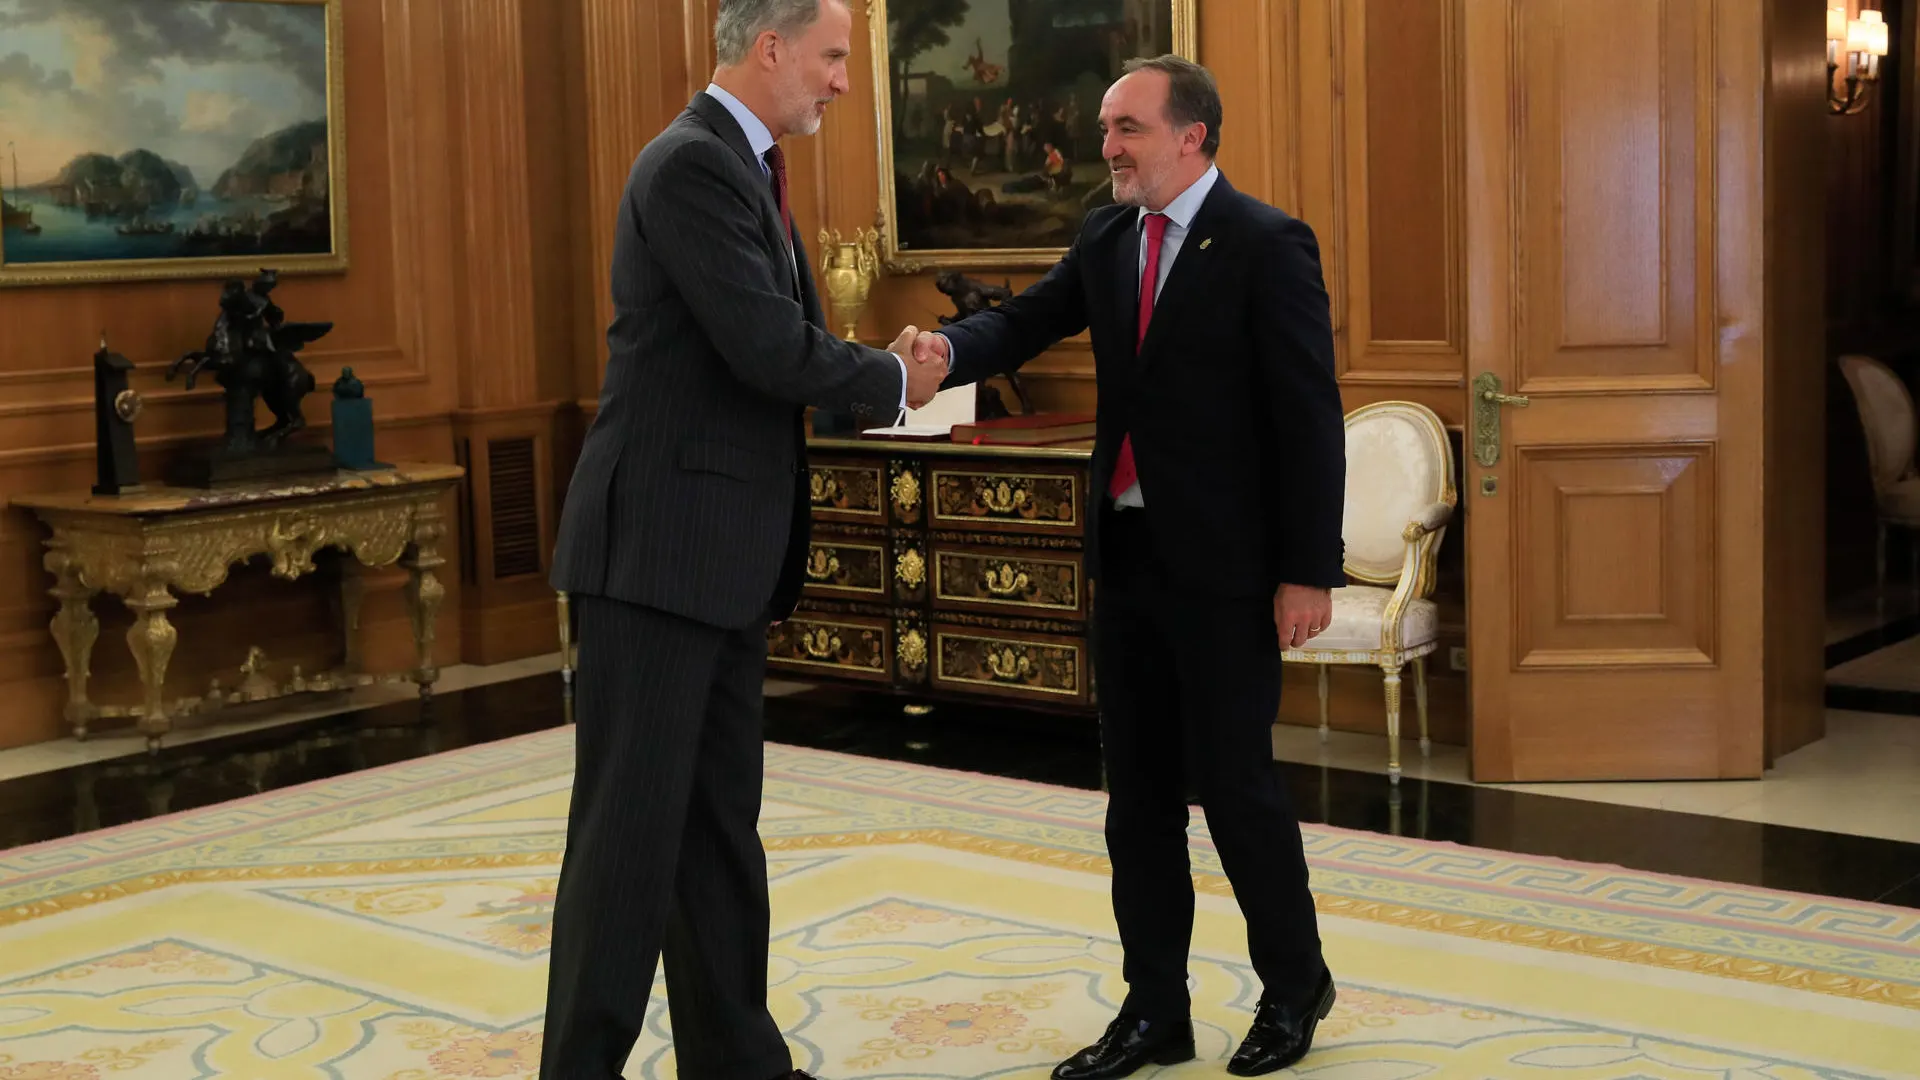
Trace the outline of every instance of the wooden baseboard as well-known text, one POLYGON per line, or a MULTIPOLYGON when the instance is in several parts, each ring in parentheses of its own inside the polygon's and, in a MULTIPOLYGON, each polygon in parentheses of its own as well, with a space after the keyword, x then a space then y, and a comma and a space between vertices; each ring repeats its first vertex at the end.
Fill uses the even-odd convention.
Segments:
POLYGON ((559 648, 556 595, 543 585, 534 598, 487 607, 470 608, 463 612, 462 657, 466 663, 490 665, 552 653, 559 648))

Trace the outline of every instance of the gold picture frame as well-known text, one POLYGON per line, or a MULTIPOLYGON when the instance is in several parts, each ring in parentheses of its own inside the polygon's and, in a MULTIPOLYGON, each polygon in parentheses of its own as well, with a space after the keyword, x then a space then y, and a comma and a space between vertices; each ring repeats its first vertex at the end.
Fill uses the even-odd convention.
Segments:
MULTIPOLYGON (((21 189, 17 163, 21 121, 11 124, 0 114, 0 188, 8 200, 0 227, 0 287, 246 277, 269 265, 284 275, 340 272, 349 268, 342 0, 144 0, 129 7, 129 25, 163 3, 210 12, 237 5, 317 10, 318 15, 290 17, 277 29, 263 17, 244 20, 264 54, 274 48, 279 74, 306 81, 306 100, 318 96, 326 113, 318 122, 326 147, 317 151, 313 119, 279 123, 259 131, 217 125, 268 121, 269 113, 246 92, 266 93, 266 87, 244 82, 213 90, 166 86, 168 55, 148 56, 147 103, 184 102, 195 130, 226 146, 250 139, 216 180, 138 143, 165 145, 170 133, 104 133, 82 156, 119 164, 123 170, 103 197, 91 176, 82 177, 80 156, 55 175, 21 189), (174 183, 164 189, 161 218, 152 216, 154 179, 140 171, 155 161, 172 168, 174 183), (312 43, 312 22, 323 36, 311 57, 293 49, 312 43), (9 242, 16 252, 35 244, 35 258, 9 259, 9 242), (204 183, 218 203, 203 209, 199 194, 204 183), (167 248, 211 250, 209 254, 152 253, 167 248), (315 93, 314 69, 324 72, 324 88, 315 93), (232 197, 216 191, 233 174, 232 197), (314 175, 315 157, 325 165, 324 181, 314 175), (56 221, 60 226, 53 239, 42 241, 56 221)), ((66 27, 62 11, 10 30, 56 40, 66 27)), ((117 32, 142 33, 138 25, 105 27, 91 21, 82 25, 113 49, 117 32)), ((71 72, 50 71, 42 89, 50 95, 74 84, 71 72)), ((118 92, 132 102, 131 80, 120 80, 118 92)), ((0 0, 0 15, 9 13, 20 0, 0 0)), ((218 20, 223 29, 242 21, 218 20)))
POLYGON ((876 93, 882 259, 890 273, 915 273, 928 269, 1043 269, 1061 259, 1089 209, 1085 197, 1106 182, 1106 167, 1089 132, 1098 111, 1098 92, 1119 75, 1119 63, 1138 55, 1174 54, 1197 60, 1197 0, 959 0, 959 21, 917 20, 923 38, 938 38, 909 52, 908 64, 929 53, 945 63, 963 51, 968 77, 957 79, 939 71, 897 71, 889 12, 917 12, 921 4, 935 3, 952 12, 955 0, 869 0, 868 15, 876 93), (1090 35, 1108 34, 1108 58, 1080 68, 1074 82, 1038 90, 1009 74, 1021 28, 1012 25, 1016 12, 1040 33, 1058 34, 1071 47, 1037 51, 1057 65, 1088 54, 1090 35), (953 150, 972 151, 965 170, 978 180, 981 144, 987 140, 997 159, 985 185, 976 191, 957 176, 953 150), (985 44, 990 26, 972 24, 976 4, 983 18, 1007 18, 1004 51, 985 44), (897 116, 910 124, 915 164, 904 174, 897 116), (1042 136, 1049 126, 1075 147, 1063 153, 1042 136), (982 242, 956 245, 951 238, 969 231, 982 242), (1041 212, 1033 199, 1051 193, 1060 195, 1041 212), (989 95, 1000 101, 992 118, 982 112, 989 95), (1066 30, 1047 17, 1055 13, 1069 15, 1066 30), (903 175, 914 203, 903 211, 903 175), (1030 242, 1036 233, 1046 234, 1047 243, 1030 242), (962 116, 945 112, 958 101, 962 116))

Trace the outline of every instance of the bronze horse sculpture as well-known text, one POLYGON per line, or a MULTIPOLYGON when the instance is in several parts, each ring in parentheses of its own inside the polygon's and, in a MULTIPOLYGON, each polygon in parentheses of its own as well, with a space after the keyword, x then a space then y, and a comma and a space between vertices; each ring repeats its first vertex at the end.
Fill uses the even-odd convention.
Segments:
POLYGON ((270 297, 279 277, 274 270, 262 270, 250 288, 238 279, 225 282, 219 303, 220 313, 203 349, 186 353, 172 363, 167 372, 169 382, 184 371, 186 389, 193 389, 198 376, 209 369, 224 392, 226 419, 221 451, 236 456, 276 448, 306 424, 300 401, 316 388, 315 378, 298 357, 299 351, 332 330, 333 322, 286 322, 284 312, 270 297), (264 402, 276 420, 268 428, 255 431, 255 401, 264 402))

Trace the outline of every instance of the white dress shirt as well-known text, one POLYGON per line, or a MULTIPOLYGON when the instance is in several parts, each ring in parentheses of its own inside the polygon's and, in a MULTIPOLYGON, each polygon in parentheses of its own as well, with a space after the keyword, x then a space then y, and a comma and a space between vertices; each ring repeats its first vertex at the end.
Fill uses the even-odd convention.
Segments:
MULTIPOLYGON (((766 154, 776 143, 768 127, 746 106, 728 91, 710 82, 704 91, 721 104, 737 122, 746 136, 751 150, 765 178, 771 181, 771 168, 766 159, 766 154)), ((902 385, 897 423, 903 418, 907 407, 906 402, 907 368, 905 360, 896 353, 892 354, 900 366, 902 385)), ((798 274, 797 257, 789 239, 789 257, 797 279, 798 274)))
MULTIPOLYGON (((1210 166, 1206 173, 1167 204, 1160 212, 1168 219, 1162 238, 1153 296, 1157 300, 1175 259, 1180 251, 1193 219, 1218 177, 1218 166, 1210 166)), ((1136 226, 1140 231, 1138 247, 1138 273, 1144 279, 1147 253, 1144 224, 1148 210, 1141 208, 1136 217, 1136 226)), ((1138 479, 1115 499, 1115 505, 1123 507, 1144 507, 1144 502, 1138 479)))

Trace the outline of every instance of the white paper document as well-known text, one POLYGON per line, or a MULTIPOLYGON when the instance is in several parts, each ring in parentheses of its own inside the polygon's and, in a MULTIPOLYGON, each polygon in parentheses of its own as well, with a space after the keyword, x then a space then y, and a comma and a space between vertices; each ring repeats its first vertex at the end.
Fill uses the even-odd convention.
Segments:
POLYGON ((901 424, 887 427, 869 430, 876 434, 885 434, 897 436, 935 435, 950 434, 954 425, 971 423, 975 420, 976 393, 974 385, 968 385, 941 391, 924 408, 907 410, 901 424))

